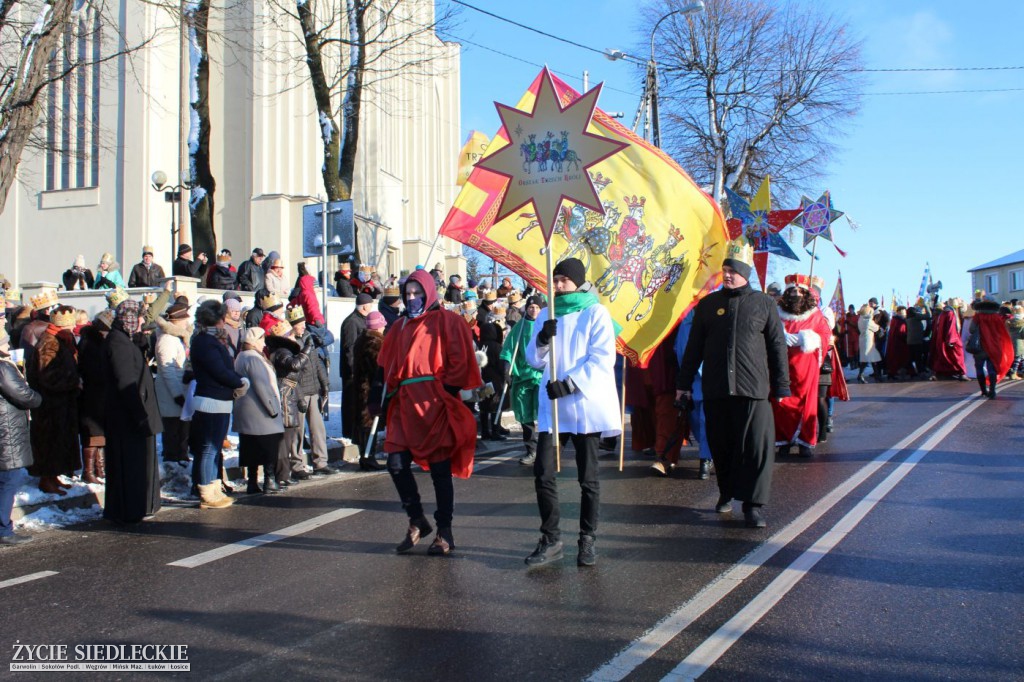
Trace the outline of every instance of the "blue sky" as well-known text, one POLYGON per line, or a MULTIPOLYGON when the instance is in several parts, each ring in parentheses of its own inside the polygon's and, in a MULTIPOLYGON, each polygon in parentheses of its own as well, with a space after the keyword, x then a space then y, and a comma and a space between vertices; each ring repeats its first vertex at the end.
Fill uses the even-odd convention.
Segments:
MULTIPOLYGON (((934 278, 943 281, 943 296, 970 296, 969 268, 1024 248, 1024 235, 1013 199, 1024 190, 1024 70, 1003 71, 868 74, 861 111, 851 124, 839 151, 817 185, 793 190, 815 198, 829 188, 836 208, 847 212, 860 226, 853 232, 843 218, 834 224, 835 242, 849 253, 845 259, 823 242, 815 271, 826 278, 829 295, 841 269, 847 303, 862 304, 869 296, 916 295, 926 261, 930 262, 934 278), (997 89, 1012 89, 1016 92, 901 95, 870 94, 877 93, 997 89)), ((1024 66, 1020 37, 1024 19, 1024 3, 996 0, 981 2, 907 0, 819 1, 848 21, 855 34, 863 37, 866 68, 904 68, 1024 66)), ((639 101, 643 74, 635 67, 510 25, 464 7, 448 36, 463 43, 461 70, 463 139, 474 128, 492 136, 500 125, 493 101, 514 105, 544 63, 579 90, 584 69, 589 70, 590 86, 604 82, 600 108, 626 113, 625 124, 630 126, 639 101)), ((600 0, 554 2, 467 0, 494 13, 601 50, 609 47, 644 56, 648 37, 631 2, 600 0)), ((809 256, 801 262, 782 261, 776 274, 808 269, 809 256)))

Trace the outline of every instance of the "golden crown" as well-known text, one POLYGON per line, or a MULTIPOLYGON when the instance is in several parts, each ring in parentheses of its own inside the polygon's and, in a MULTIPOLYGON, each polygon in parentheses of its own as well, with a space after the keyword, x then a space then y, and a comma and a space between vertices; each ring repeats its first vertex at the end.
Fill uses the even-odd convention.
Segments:
POLYGON ((131 298, 125 289, 119 287, 110 291, 107 295, 108 306, 112 309, 116 308, 120 303, 131 298))
POLYGON ((115 317, 114 312, 108 309, 102 311, 95 316, 94 321, 103 324, 108 328, 112 327, 115 317))
POLYGON ((754 254, 752 246, 742 238, 727 243, 725 259, 733 259, 749 265, 753 265, 753 256, 754 254))
POLYGON ((279 320, 270 330, 270 336, 287 336, 292 330, 291 324, 285 320, 279 320))
POLYGON ((50 315, 50 323, 58 327, 75 327, 77 319, 77 311, 71 307, 62 307, 50 315))
POLYGON ((45 289, 38 294, 30 298, 30 302, 34 310, 42 310, 59 304, 59 300, 56 291, 52 289, 45 289))
POLYGON ((384 289, 383 295, 389 297, 398 297, 401 295, 400 290, 398 286, 389 286, 384 289))
POLYGON ((260 307, 265 310, 269 310, 281 304, 280 300, 272 293, 268 294, 260 299, 260 307))
POLYGON ((289 306, 287 312, 287 320, 289 323, 293 323, 305 321, 304 311, 301 305, 289 306))

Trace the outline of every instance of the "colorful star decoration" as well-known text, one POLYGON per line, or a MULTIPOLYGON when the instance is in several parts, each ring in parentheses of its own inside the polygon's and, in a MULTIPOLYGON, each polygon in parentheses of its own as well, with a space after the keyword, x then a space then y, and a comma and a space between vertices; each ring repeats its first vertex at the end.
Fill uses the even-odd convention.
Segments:
POLYGON ((549 74, 545 67, 533 111, 529 113, 495 102, 508 143, 477 162, 475 166, 509 178, 494 223, 532 204, 546 244, 549 242, 563 201, 568 200, 603 215, 604 211, 588 169, 630 145, 587 131, 600 93, 600 84, 564 108, 559 101, 549 74))
POLYGON ((843 215, 843 212, 835 210, 832 205, 830 194, 827 189, 817 201, 812 201, 808 196, 803 196, 801 202, 801 208, 803 212, 797 222, 804 231, 804 246, 810 244, 815 238, 822 237, 833 242, 833 237, 830 224, 843 215))
POLYGON ((795 260, 800 260, 780 234, 781 230, 800 216, 803 209, 771 210, 770 187, 770 178, 766 177, 753 198, 748 202, 733 191, 726 189, 730 209, 732 216, 727 222, 731 239, 744 236, 754 249, 754 262, 762 287, 766 284, 767 264, 769 254, 795 260))

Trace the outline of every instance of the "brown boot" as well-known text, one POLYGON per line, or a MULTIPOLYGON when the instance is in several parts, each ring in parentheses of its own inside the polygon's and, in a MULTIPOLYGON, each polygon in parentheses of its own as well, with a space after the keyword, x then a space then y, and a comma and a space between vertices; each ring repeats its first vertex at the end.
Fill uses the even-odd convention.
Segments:
POLYGON ((105 448, 101 447, 96 448, 95 472, 95 476, 100 479, 106 479, 105 466, 105 448))
POLYGON ((61 487, 57 478, 52 476, 41 476, 40 478, 38 487, 40 491, 50 494, 55 494, 63 496, 67 494, 65 490, 61 487))
POLYGON ((95 476, 96 461, 98 448, 92 447, 87 447, 82 449, 83 461, 82 480, 86 483, 95 484, 101 481, 95 476))

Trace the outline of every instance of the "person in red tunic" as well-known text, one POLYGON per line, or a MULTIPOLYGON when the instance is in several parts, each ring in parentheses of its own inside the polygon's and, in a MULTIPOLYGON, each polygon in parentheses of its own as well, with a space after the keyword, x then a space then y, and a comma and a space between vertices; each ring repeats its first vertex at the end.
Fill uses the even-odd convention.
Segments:
POLYGON ((909 348, 907 344, 907 323, 906 318, 907 310, 905 306, 899 306, 890 320, 885 354, 886 372, 891 379, 898 379, 902 370, 908 370, 910 362, 909 348))
POLYGON ((931 368, 934 374, 929 380, 935 380, 936 376, 951 376, 962 381, 970 381, 966 376, 966 368, 963 344, 960 332, 960 323, 957 311, 959 301, 955 299, 948 299, 942 311, 936 318, 933 329, 931 355, 931 368))
POLYGON ((1006 375, 1014 361, 1013 345, 1006 325, 1000 312, 999 303, 989 295, 980 300, 972 301, 971 306, 976 312, 973 318, 972 330, 967 343, 968 351, 973 354, 978 381, 982 394, 993 400, 996 396, 996 384, 1006 375))
POLYGON ((433 555, 448 555, 455 547, 451 528, 454 505, 453 476, 467 478, 471 475, 476 444, 476 423, 473 415, 460 399, 459 392, 480 387, 482 382, 470 329, 460 316, 441 307, 432 278, 426 271, 418 270, 412 273, 401 288, 406 307, 405 315, 394 323, 385 338, 377 360, 384 373, 384 390, 390 401, 386 409, 386 435, 384 450, 388 453, 387 467, 410 521, 406 537, 395 549, 400 553, 407 552, 434 530, 425 517, 411 466, 413 461, 430 472, 437 500, 437 534, 427 553, 433 555))
POLYGON ((809 278, 804 275, 790 275, 785 278, 786 289, 779 303, 779 316, 783 323, 787 345, 791 395, 772 402, 778 451, 777 456, 787 456, 792 445, 797 443, 801 457, 811 457, 817 440, 818 385, 824 350, 830 346, 831 330, 824 316, 817 307, 809 288, 809 278))
POLYGON ((859 368, 859 357, 860 335, 858 326, 859 318, 854 306, 850 305, 848 311, 845 316, 846 340, 846 354, 850 368, 855 369, 859 368))

